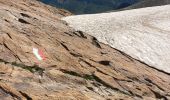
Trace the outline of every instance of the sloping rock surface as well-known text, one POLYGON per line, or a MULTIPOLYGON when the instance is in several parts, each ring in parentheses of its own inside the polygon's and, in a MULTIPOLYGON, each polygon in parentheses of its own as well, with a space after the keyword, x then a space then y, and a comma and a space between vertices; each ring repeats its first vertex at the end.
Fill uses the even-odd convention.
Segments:
POLYGON ((170 73, 170 19, 170 5, 165 5, 167 6, 162 6, 145 8, 132 10, 123 11, 119 12, 105 13, 99 14, 85 15, 73 16, 64 18, 70 25, 70 26, 75 28, 76 30, 80 30, 88 33, 94 36, 102 42, 110 45, 115 48, 116 48, 141 61, 147 63, 147 64, 165 72, 170 73))
POLYGON ((122 99, 131 100, 135 99, 138 100, 143 99, 148 100, 163 99, 167 100, 170 99, 170 77, 169 75, 152 68, 134 59, 122 52, 112 48, 109 46, 98 42, 97 39, 84 33, 81 31, 76 31, 68 26, 66 22, 59 20, 63 17, 70 14, 69 12, 62 10, 53 8, 33 0, 0 0, 0 99, 3 100, 109 100, 122 99), (42 51, 45 57, 43 60, 38 60, 33 53, 33 47, 42 51))

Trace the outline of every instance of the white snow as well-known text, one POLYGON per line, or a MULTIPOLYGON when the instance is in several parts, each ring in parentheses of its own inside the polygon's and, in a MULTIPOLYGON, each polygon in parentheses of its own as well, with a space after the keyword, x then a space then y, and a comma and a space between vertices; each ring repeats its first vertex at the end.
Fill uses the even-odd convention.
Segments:
POLYGON ((167 6, 161 6, 144 8, 140 9, 130 10, 118 12, 105 13, 95 14, 81 15, 71 16, 63 18, 63 20, 67 21, 71 27, 75 28, 76 30, 80 30, 85 32, 91 35, 96 37, 99 41, 110 45, 114 48, 118 49, 126 53, 134 58, 146 63, 147 64, 163 71, 170 73, 170 5, 165 5, 167 6))

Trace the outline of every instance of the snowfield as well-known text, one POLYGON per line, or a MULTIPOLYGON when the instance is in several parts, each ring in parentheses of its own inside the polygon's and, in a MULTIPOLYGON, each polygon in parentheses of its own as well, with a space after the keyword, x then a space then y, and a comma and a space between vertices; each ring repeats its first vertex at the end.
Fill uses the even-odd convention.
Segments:
POLYGON ((91 35, 96 37, 99 41, 109 45, 126 53, 134 58, 146 63, 147 64, 165 72, 170 73, 170 5, 165 5, 167 6, 161 6, 144 8, 117 12, 106 13, 94 14, 81 15, 71 16, 63 18, 70 26, 77 30, 80 30, 85 32, 91 35))

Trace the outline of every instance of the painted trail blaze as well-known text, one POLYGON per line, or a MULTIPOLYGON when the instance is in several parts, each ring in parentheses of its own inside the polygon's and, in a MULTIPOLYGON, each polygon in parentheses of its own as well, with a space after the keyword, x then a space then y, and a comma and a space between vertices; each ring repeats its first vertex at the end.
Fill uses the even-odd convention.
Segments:
POLYGON ((45 60, 45 56, 42 50, 35 48, 33 48, 33 53, 39 61, 45 60))

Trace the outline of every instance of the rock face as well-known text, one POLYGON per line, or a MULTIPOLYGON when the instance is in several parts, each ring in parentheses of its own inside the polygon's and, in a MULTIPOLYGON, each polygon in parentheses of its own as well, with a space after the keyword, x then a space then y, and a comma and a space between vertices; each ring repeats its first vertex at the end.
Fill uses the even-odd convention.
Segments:
POLYGON ((133 5, 126 8, 124 9, 128 9, 141 8, 146 7, 157 6, 166 5, 170 4, 170 0, 141 0, 141 1, 133 5))
POLYGON ((134 58, 146 63, 149 65, 154 67, 160 70, 162 70, 168 73, 170 73, 170 23, 170 5, 166 5, 168 6, 163 6, 146 8, 133 10, 129 10, 120 12, 105 13, 101 14, 73 16, 64 18, 70 25, 70 26, 75 28, 76 30, 80 30, 88 33, 94 36, 102 42, 108 44, 117 49, 126 53, 134 58))
POLYGON ((142 99, 150 100, 159 99, 163 99, 167 100, 170 99, 170 76, 167 74, 152 68, 134 59, 122 52, 112 48, 109 46, 98 42, 96 38, 88 35, 81 31, 77 31, 69 27, 66 22, 62 21, 61 18, 71 14, 64 10, 56 9, 45 5, 34 0, 0 0, 0 72, 0 99, 3 100, 107 100, 124 99, 128 100, 135 99, 139 100, 142 99), (37 54, 45 55, 45 58, 41 60, 37 59, 33 52, 33 48, 38 49, 37 54))
POLYGON ((132 5, 142 0, 38 0, 40 1, 47 4, 51 5, 55 7, 58 7, 69 10, 70 11, 75 14, 84 14, 97 13, 113 10, 115 10, 127 7, 128 6, 132 5))

